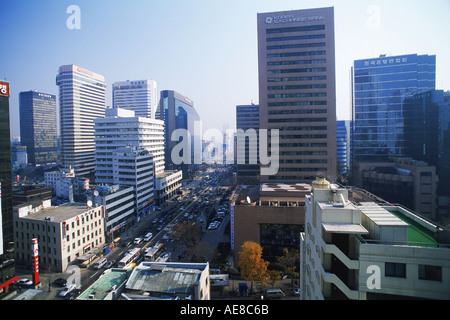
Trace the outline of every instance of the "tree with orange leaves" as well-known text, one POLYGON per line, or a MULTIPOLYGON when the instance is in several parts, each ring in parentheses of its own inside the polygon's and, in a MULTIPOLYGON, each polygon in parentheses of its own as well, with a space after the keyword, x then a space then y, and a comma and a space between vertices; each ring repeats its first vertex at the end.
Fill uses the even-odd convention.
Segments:
POLYGON ((251 281, 251 291, 253 290, 253 281, 260 281, 264 286, 267 282, 269 276, 267 268, 269 263, 262 258, 262 248, 259 244, 252 241, 247 241, 242 245, 242 249, 239 254, 239 260, 238 265, 241 271, 241 275, 244 280, 251 281))

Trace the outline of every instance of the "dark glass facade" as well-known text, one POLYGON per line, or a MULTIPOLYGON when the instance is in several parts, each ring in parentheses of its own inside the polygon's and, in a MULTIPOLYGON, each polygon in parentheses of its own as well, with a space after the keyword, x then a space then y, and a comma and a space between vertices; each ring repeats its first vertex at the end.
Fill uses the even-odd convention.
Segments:
POLYGON ((263 258, 268 261, 274 262, 276 257, 279 257, 283 255, 283 250, 287 248, 291 251, 298 251, 299 247, 300 239, 300 233, 304 231, 304 226, 294 224, 290 225, 284 224, 260 224, 260 243, 263 248, 263 258))
POLYGON ((238 184, 257 184, 259 180, 260 169, 259 160, 258 134, 259 126, 259 105, 238 105, 236 108, 236 129, 242 129, 244 132, 253 133, 247 130, 255 130, 256 136, 256 141, 254 141, 254 145, 250 145, 252 142, 249 137, 245 137, 245 145, 243 150, 239 143, 239 137, 236 137, 235 161, 237 168, 237 178, 238 184), (239 163, 243 161, 238 161, 238 153, 243 153, 244 163, 239 163))
POLYGON ((438 191, 439 195, 450 195, 450 186, 448 182, 450 179, 450 92, 445 92, 441 90, 433 90, 411 95, 404 99, 403 106, 403 112, 405 121, 404 130, 405 138, 407 142, 405 146, 405 154, 413 159, 424 161, 436 167, 436 171, 439 176, 439 184, 438 191))
POLYGON ((9 110, 9 95, 4 95, 0 94, 0 151, 0 176, 1 220, 2 222, 0 235, 1 239, 0 243, 3 247, 0 248, 0 288, 6 292, 5 287, 15 279, 15 270, 13 246, 14 241, 13 224, 13 208, 12 185, 12 174, 10 133, 9 110))
POLYGON ((170 170, 179 169, 183 170, 183 177, 189 177, 189 169, 191 164, 195 164, 194 145, 194 139, 199 139, 194 131, 195 123, 200 121, 200 117, 194 107, 193 101, 182 95, 172 90, 163 90, 160 94, 160 100, 157 112, 156 113, 156 119, 163 120, 165 127, 165 150, 166 168, 170 170), (185 129, 189 133, 191 140, 191 152, 190 163, 184 163, 180 165, 176 165, 172 160, 172 149, 181 141, 171 141, 172 132, 178 129, 185 129))
POLYGON ((28 162, 34 164, 43 164, 57 162, 58 158, 57 137, 56 96, 44 93, 33 91, 28 91, 19 93, 20 119, 20 124, 21 144, 27 148, 28 162))
POLYGON ((432 55, 422 55, 413 54, 409 55, 395 56, 390 57, 382 56, 378 58, 359 60, 354 61, 353 71, 353 101, 352 118, 353 122, 352 145, 352 153, 353 161, 384 161, 390 156, 405 156, 408 138, 405 134, 405 116, 403 108, 403 102, 405 98, 419 92, 435 89, 436 56, 432 55))
POLYGON ((339 120, 336 124, 336 138, 337 170, 338 174, 348 174, 351 167, 350 158, 350 143, 351 125, 351 121, 347 120, 339 120))

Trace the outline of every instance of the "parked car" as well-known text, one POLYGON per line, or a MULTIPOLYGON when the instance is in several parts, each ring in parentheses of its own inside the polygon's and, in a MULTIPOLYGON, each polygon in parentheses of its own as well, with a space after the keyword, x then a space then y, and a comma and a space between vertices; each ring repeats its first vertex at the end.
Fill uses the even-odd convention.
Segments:
POLYGON ((54 283, 56 285, 60 287, 62 287, 66 286, 67 282, 67 280, 63 278, 59 278, 55 280, 54 283))

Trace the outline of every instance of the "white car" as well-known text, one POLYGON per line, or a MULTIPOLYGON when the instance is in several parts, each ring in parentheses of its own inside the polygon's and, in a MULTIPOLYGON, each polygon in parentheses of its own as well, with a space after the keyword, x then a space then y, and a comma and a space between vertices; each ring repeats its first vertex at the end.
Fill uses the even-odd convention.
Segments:
POLYGON ((25 279, 21 279, 16 282, 17 285, 24 286, 29 286, 33 284, 33 282, 31 280, 24 278, 25 279))
POLYGON ((70 292, 76 289, 76 285, 74 284, 70 284, 68 285, 64 288, 63 288, 59 294, 60 297, 64 297, 70 292))

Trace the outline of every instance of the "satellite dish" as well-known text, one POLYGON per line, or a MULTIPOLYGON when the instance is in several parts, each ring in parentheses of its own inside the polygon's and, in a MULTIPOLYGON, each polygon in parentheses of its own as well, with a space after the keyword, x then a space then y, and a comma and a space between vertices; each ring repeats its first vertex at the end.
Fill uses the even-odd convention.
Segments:
POLYGON ((250 205, 251 201, 251 200, 249 196, 247 196, 247 201, 250 205))
POLYGON ((92 201, 88 200, 87 202, 87 206, 90 207, 92 207, 92 201))
POLYGON ((94 190, 94 195, 96 198, 99 194, 98 190, 94 190))

